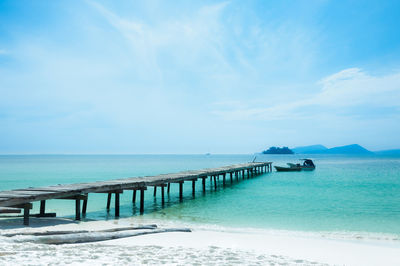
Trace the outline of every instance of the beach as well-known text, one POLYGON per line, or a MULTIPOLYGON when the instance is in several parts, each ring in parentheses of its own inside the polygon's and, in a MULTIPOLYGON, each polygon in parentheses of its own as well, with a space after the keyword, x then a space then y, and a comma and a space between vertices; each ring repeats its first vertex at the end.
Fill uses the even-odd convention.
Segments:
MULTIPOLYGON (((81 221, 74 221, 74 202, 62 200, 49 200, 45 211, 57 213, 57 218, 31 218, 29 227, 23 226, 21 217, 0 217, 0 264, 5 265, 91 265, 115 264, 221 265, 400 265, 400 245, 399 202, 400 181, 397 174, 400 168, 400 157, 360 156, 314 156, 317 166, 316 171, 293 173, 266 173, 250 179, 236 180, 223 186, 219 184, 216 190, 209 181, 203 193, 200 182, 193 196, 190 185, 184 185, 183 200, 179 199, 178 186, 171 185, 171 192, 165 196, 165 204, 161 203, 160 195, 154 196, 152 189, 145 192, 144 215, 139 215, 138 204, 133 204, 131 190, 121 194, 120 219, 114 216, 113 203, 110 212, 105 211, 107 195, 93 193, 89 195, 87 216, 81 221), (45 231, 74 231, 75 234, 48 236, 17 235, 45 231), (111 228, 118 229, 157 224, 157 229, 139 229, 117 232, 99 232, 111 228), (71 242, 75 238, 82 242, 95 239, 103 241, 74 244, 45 244, 54 241, 58 243, 71 242), (192 232, 164 232, 176 229, 188 229, 192 232), (11 237, 6 234, 18 234, 11 237), (85 230, 90 232, 76 233, 85 230)), ((138 156, 4 156, 0 162, 2 185, 8 189, 103 180, 109 180, 131 176, 140 176, 227 165, 251 160, 251 155, 190 155, 138 156)), ((273 161, 277 165, 299 159, 300 154, 289 157, 271 156, 259 157, 263 161, 273 161)), ((39 202, 34 202, 32 213, 39 213, 39 202)))
POLYGON ((0 266, 50 265, 319 265, 400 266, 400 1, 351 0, 255 1, 200 0, 194 1, 86 0, 30 1, 0 0, 0 266))
MULTIPOLYGON (((28 236, 1 237, 0 248, 0 264, 5 265, 68 265, 132 264, 205 265, 233 265, 237 264, 252 265, 400 265, 400 259, 398 255, 400 248, 400 239, 377 239, 370 235, 324 235, 320 233, 311 233, 289 231, 212 227, 191 227, 192 232, 166 233, 152 234, 91 243, 55 245, 40 244, 30 242, 39 237, 28 236)), ((97 230, 122 227, 129 225, 137 225, 136 219, 131 218, 109 221, 102 221, 76 222, 65 220, 62 224, 43 226, 49 220, 37 218, 33 220, 33 228, 18 228, 2 230, 2 234, 13 232, 37 232, 65 230, 80 230, 84 229, 97 230)), ((158 222, 158 227, 167 228, 186 227, 187 225, 168 222, 164 224, 159 221, 147 221, 158 222)))

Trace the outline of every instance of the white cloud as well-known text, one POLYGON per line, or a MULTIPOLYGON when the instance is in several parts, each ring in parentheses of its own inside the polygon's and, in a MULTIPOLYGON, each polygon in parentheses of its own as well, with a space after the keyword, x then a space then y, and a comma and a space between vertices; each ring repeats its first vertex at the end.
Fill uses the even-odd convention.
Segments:
POLYGON ((248 108, 225 110, 215 110, 214 113, 228 119, 233 120, 238 119, 263 120, 294 119, 316 117, 322 113, 326 113, 330 115, 339 116, 343 113, 350 116, 357 112, 356 108, 363 109, 365 116, 373 115, 374 110, 381 108, 390 108, 398 111, 389 115, 399 115, 400 101, 400 72, 395 73, 382 76, 376 76, 370 75, 358 68, 351 68, 339 72, 322 79, 317 84, 321 87, 317 93, 305 95, 300 99, 298 98, 292 99, 289 94, 284 101, 266 108, 248 108), (371 109, 370 113, 367 109, 371 109))
POLYGON ((218 22, 219 16, 228 3, 224 2, 218 4, 205 6, 197 11, 193 16, 171 19, 150 23, 146 23, 139 20, 134 17, 123 17, 100 4, 92 1, 88 1, 125 39, 130 45, 132 52, 148 70, 149 69, 161 71, 157 57, 165 48, 169 54, 172 54, 177 63, 183 61, 193 63, 197 60, 202 59, 201 55, 210 54, 219 61, 219 65, 229 66, 224 57, 219 50, 218 38, 219 24, 218 22))

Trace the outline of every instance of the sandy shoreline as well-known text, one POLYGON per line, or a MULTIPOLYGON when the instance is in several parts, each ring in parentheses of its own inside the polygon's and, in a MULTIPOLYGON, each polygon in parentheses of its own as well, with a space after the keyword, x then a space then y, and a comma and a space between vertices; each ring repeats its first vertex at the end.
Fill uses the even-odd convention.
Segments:
MULTIPOLYGON (((314 235, 303 235, 296 233, 262 230, 249 231, 238 229, 217 230, 193 226, 191 233, 164 233, 131 237, 86 244, 58 245, 51 245, 28 243, 16 243, 12 238, 0 237, 0 262, 7 265, 16 264, 63 264, 67 263, 78 264, 90 263, 95 265, 105 263, 113 264, 120 263, 149 264, 265 264, 285 264, 316 265, 320 264, 339 265, 400 265, 400 241, 396 240, 335 239, 314 235)), ((98 221, 75 223, 66 222, 56 225, 50 225, 33 228, 25 228, 3 229, 0 233, 57 230, 99 230, 137 224, 135 220, 130 218, 110 221, 98 221)), ((163 228, 176 227, 169 223, 160 223, 160 221, 153 221, 163 228)), ((48 220, 38 220, 32 224, 48 223, 48 220)))

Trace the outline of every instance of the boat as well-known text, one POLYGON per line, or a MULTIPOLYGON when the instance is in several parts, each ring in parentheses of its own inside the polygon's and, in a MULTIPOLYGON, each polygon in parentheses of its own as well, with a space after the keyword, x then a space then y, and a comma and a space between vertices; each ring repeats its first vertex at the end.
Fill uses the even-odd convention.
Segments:
POLYGON ((288 163, 286 164, 290 167, 274 166, 276 170, 277 171, 284 171, 288 172, 295 171, 303 171, 301 170, 307 171, 311 171, 315 169, 315 165, 311 159, 300 159, 304 162, 302 164, 298 163, 296 164, 292 163, 288 163))
POLYGON ((276 171, 283 172, 299 171, 303 170, 300 168, 302 167, 296 167, 290 166, 288 167, 274 166, 276 170, 276 171))
POLYGON ((300 159, 304 162, 303 163, 301 166, 302 170, 305 170, 310 171, 315 170, 316 166, 315 165, 311 159, 300 159))

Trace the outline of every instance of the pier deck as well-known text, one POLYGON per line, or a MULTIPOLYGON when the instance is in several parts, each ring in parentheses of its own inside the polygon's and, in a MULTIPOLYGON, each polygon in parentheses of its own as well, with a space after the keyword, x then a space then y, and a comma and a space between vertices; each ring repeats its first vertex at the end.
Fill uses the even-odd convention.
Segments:
MULTIPOLYGON (((272 171, 272 162, 255 162, 251 163, 239 164, 215 168, 209 168, 205 169, 152 176, 136 177, 86 183, 58 185, 43 187, 19 189, 4 191, 0 191, 0 207, 19 208, 24 210, 24 224, 29 225, 30 208, 32 210, 32 202, 40 201, 40 213, 34 216, 43 217, 55 216, 55 214, 45 213, 45 206, 46 200, 59 199, 75 200, 76 204, 76 212, 75 219, 80 221, 81 212, 83 216, 86 214, 87 201, 89 193, 108 193, 107 210, 110 209, 111 194, 115 194, 115 216, 119 217, 119 195, 125 190, 133 190, 133 195, 132 202, 136 203, 136 192, 140 190, 140 213, 144 212, 144 191, 149 187, 154 186, 154 197, 158 186, 161 190, 162 201, 164 204, 164 188, 167 188, 167 193, 169 193, 171 183, 179 183, 179 196, 182 200, 183 186, 184 181, 192 181, 193 196, 195 192, 195 183, 198 179, 202 179, 202 186, 204 193, 206 189, 205 183, 208 177, 217 189, 218 178, 222 176, 223 185, 226 185, 228 173, 231 181, 235 177, 238 181, 240 176, 243 179, 248 178, 266 172, 272 171), (81 200, 83 200, 82 213, 81 211, 81 200)), ((6 211, 11 209, 2 208, 6 211)))

